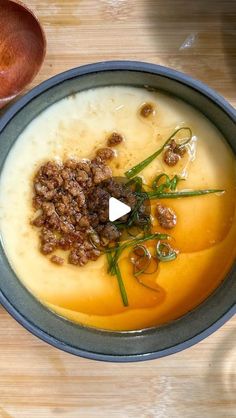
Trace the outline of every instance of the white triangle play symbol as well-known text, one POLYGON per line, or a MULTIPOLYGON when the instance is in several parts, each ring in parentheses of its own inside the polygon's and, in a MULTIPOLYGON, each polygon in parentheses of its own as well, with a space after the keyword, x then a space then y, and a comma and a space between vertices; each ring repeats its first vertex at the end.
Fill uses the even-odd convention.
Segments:
POLYGON ((109 220, 112 222, 120 218, 125 215, 131 211, 131 208, 127 205, 113 197, 109 198, 109 220))

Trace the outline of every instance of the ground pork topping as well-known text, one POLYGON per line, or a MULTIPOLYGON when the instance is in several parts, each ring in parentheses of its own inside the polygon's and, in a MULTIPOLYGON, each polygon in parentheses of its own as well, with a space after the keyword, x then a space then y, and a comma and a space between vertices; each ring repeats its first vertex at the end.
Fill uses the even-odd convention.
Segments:
POLYGON ((169 166, 175 166, 178 162, 185 154, 187 151, 186 147, 184 146, 180 146, 176 143, 174 139, 173 139, 168 146, 163 155, 163 159, 165 163, 169 166))
POLYGON ((64 259, 58 256, 54 255, 50 258, 50 259, 52 263, 59 265, 63 265, 64 261, 64 259))
POLYGON ((162 227, 165 229, 171 229, 175 227, 177 223, 177 217, 175 213, 172 209, 165 206, 161 204, 158 204, 156 207, 156 216, 159 223, 161 227, 162 227))
POLYGON ((111 160, 115 155, 115 151, 110 148, 102 148, 98 149, 96 154, 102 161, 111 160))
POLYGON ((152 104, 150 103, 145 103, 141 106, 140 110, 140 114, 143 118, 147 118, 154 113, 154 108, 152 104))
POLYGON ((109 136, 107 140, 107 145, 110 147, 115 146, 123 142, 124 139, 122 135, 116 132, 112 132, 109 136))
POLYGON ((52 255, 50 259, 54 264, 63 265, 64 259, 55 254, 56 250, 68 251, 68 263, 83 266, 90 260, 95 260, 101 255, 101 247, 119 239, 121 234, 117 227, 109 221, 109 200, 111 196, 121 200, 134 209, 136 202, 136 198, 132 190, 112 178, 112 171, 103 161, 110 158, 114 152, 107 147, 98 151, 95 159, 83 161, 68 160, 63 163, 52 161, 47 162, 40 167, 34 178, 34 188, 33 205, 36 211, 36 215, 32 223, 35 227, 39 228, 40 249, 43 255, 52 255), (92 234, 97 236, 97 245, 90 241, 92 234))

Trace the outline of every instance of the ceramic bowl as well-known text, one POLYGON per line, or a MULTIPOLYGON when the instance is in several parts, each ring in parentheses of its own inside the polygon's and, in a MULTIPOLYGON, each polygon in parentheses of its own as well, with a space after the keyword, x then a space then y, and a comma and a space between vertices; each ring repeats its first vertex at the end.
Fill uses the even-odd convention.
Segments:
MULTIPOLYGON (((212 295, 195 309, 179 319, 159 327, 129 332, 113 332, 93 329, 75 324, 60 317, 50 311, 36 300, 19 281, 11 268, 1 246, 0 251, 0 301, 10 314, 26 328, 35 335, 58 348, 77 355, 93 359, 121 362, 144 360, 156 358, 177 352, 192 345, 206 337, 218 328, 236 312, 236 265, 233 266, 223 282, 212 295)), ((8 153, 20 134, 35 117, 49 106, 61 99, 77 92, 90 88, 112 85, 129 85, 159 89, 176 96, 198 109, 218 127, 230 145, 234 153, 236 153, 236 111, 221 97, 205 85, 183 74, 167 68, 145 63, 123 61, 99 63, 74 69, 58 75, 35 88, 22 98, 7 111, 0 121, 0 165, 1 169, 8 153)))
POLYGON ((14 98, 31 82, 38 72, 43 62, 46 49, 46 39, 42 28, 37 18, 31 10, 19 1, 5 0, 0 0, 0 90, 0 108, 14 98))

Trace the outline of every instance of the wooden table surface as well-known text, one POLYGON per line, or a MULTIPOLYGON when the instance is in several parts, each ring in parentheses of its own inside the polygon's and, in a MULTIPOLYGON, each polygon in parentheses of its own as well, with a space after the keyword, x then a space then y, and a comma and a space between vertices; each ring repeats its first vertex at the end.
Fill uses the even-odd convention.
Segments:
MULTIPOLYGON (((232 319, 221 329, 201 343, 183 352, 169 357, 143 363, 113 364, 85 360, 56 350, 31 335, 12 319, 4 310, 0 308, 0 418, 50 418, 55 417, 72 418, 178 418, 182 417, 221 418, 236 417, 236 318, 232 319)), ((236 106, 236 1, 210 0, 43 0, 25 0, 26 4, 36 12, 45 28, 48 44, 46 58, 43 67, 31 87, 60 72, 79 65, 103 60, 120 59, 143 60, 168 66, 185 72, 209 84, 236 106)))

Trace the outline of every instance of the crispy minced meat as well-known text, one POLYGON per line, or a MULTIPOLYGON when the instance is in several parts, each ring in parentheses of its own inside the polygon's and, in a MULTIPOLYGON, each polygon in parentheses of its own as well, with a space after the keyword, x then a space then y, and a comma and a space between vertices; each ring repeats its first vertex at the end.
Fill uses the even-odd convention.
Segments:
POLYGON ((101 254, 99 250, 95 249, 91 244, 91 248, 87 248, 83 245, 81 245, 80 248, 73 249, 70 253, 69 256, 69 263, 76 265, 82 266, 88 263, 89 260, 96 261, 100 255, 101 254))
POLYGON ((115 151, 110 148, 101 148, 97 150, 96 155, 100 158, 101 158, 102 161, 105 161, 113 159, 115 156, 115 151))
POLYGON ((186 146, 181 146, 176 143, 174 139, 173 139, 168 146, 163 155, 163 159, 165 163, 169 166, 175 166, 178 162, 185 154, 187 151, 186 146))
POLYGON ((107 144, 109 148, 110 147, 118 145, 124 141, 124 139, 122 135, 116 132, 112 132, 109 136, 107 140, 107 144))
POLYGON ((91 169, 93 177, 93 183, 96 184, 100 183, 112 177, 112 171, 110 167, 104 164, 103 160, 99 157, 98 157, 91 161, 91 169))
POLYGON ((145 103, 141 106, 140 110, 140 114, 143 118, 147 118, 154 113, 154 106, 150 103, 145 103))
POLYGON ((39 228, 43 226, 45 222, 45 217, 43 215, 39 215, 31 222, 32 224, 33 225, 39 228))
POLYGON ((58 265, 63 265, 64 261, 64 260, 63 258, 56 255, 53 255, 50 259, 51 262, 58 265))
POLYGON ((46 255, 52 253, 57 247, 57 238, 55 234, 48 228, 47 227, 43 227, 40 234, 40 238, 41 246, 40 248, 42 253, 46 255))
POLYGON ((156 211, 155 213, 158 221, 161 227, 162 227, 165 229, 171 229, 175 227, 177 223, 177 217, 175 213, 172 209, 161 204, 158 204, 156 207, 156 211))
POLYGON ((176 165, 180 159, 180 157, 179 155, 168 148, 164 153, 163 155, 163 159, 166 165, 170 166, 171 167, 176 165))
MULTIPOLYGON (((53 161, 47 162, 40 167, 34 178, 33 184, 34 188, 33 203, 35 210, 35 218, 31 223, 39 229, 40 249, 43 255, 51 256, 50 261, 61 266, 65 260, 55 254, 57 249, 68 251, 68 262, 76 265, 83 266, 90 260, 96 260, 102 252, 91 243, 91 234, 97 234, 98 240, 103 246, 114 242, 119 239, 121 234, 117 227, 109 221, 109 198, 112 196, 119 199, 133 208, 136 203, 135 194, 127 187, 112 178, 112 170, 106 165, 101 150, 92 161, 88 160, 78 161, 74 159, 68 159, 64 163, 53 161)), ((113 153, 111 149, 102 149, 107 153, 106 158, 113 153)))
POLYGON ((99 234, 99 235, 102 239, 106 239, 108 242, 112 242, 118 240, 121 234, 120 232, 113 223, 107 223, 104 225, 99 225, 96 229, 96 230, 99 234))
MULTIPOLYGON (((35 217, 31 223, 39 229, 40 249, 43 255, 50 256, 51 262, 60 265, 64 264, 64 259, 56 255, 57 250, 67 251, 68 262, 75 265, 82 266, 86 264, 91 260, 96 260, 101 254, 101 248, 114 243, 121 238, 121 233, 117 226, 109 221, 109 198, 113 197, 118 199, 134 209, 137 203, 137 198, 134 191, 124 183, 112 177, 112 171, 106 162, 115 156, 115 152, 109 148, 103 148, 98 150, 94 159, 78 161, 74 159, 69 159, 64 162, 48 161, 40 167, 35 175, 33 182, 34 191, 33 198, 33 206, 35 210, 35 217), (90 239, 93 235, 97 237, 96 244, 90 239)), ((144 204, 138 210, 140 226, 142 219, 146 217, 144 204)), ((130 215, 128 214, 119 220, 125 223, 130 215)))

